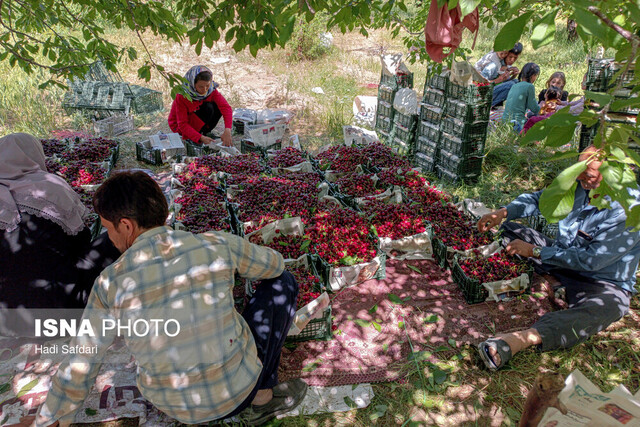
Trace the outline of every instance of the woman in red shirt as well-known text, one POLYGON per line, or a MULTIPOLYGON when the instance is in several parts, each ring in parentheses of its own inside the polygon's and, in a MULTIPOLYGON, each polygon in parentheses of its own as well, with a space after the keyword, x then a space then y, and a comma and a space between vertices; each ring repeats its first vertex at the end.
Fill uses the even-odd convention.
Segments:
POLYGON ((227 101, 217 90, 218 84, 212 81, 213 74, 207 67, 199 65, 192 67, 185 75, 185 79, 189 82, 183 86, 192 99, 188 100, 183 94, 177 94, 172 104, 168 120, 168 124, 172 131, 178 133, 184 138, 199 144, 210 144, 214 139, 204 135, 214 129, 221 117, 224 119, 225 129, 221 137, 224 146, 232 146, 231 130, 233 113, 232 109, 227 101))

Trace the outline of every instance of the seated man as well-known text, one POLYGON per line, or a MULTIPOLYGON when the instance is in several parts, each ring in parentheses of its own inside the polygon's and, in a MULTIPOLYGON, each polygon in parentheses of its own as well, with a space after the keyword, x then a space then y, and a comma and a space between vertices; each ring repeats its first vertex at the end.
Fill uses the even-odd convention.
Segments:
POLYGON ((516 43, 512 49, 498 52, 491 52, 482 57, 479 61, 476 62, 475 67, 481 75, 494 84, 498 84, 517 76, 519 69, 513 65, 518 58, 522 50, 522 46, 520 43, 516 43))
POLYGON ((68 355, 60 366, 47 397, 36 418, 37 425, 49 425, 57 421, 64 425, 69 424, 94 383, 105 352, 117 336, 121 336, 137 363, 137 382, 140 393, 160 410, 183 423, 196 424, 238 415, 248 424, 260 424, 297 406, 305 396, 307 385, 299 379, 279 384, 277 372, 282 348, 295 313, 298 286, 292 275, 284 270, 283 258, 278 252, 252 244, 241 238, 224 232, 212 232, 196 235, 183 231, 176 231, 164 225, 168 214, 167 202, 157 183, 143 172, 116 174, 104 182, 94 195, 94 206, 115 245, 124 254, 96 278, 82 321, 90 322, 95 336, 80 335, 72 339, 70 347, 92 349, 90 354, 68 355), (243 278, 262 281, 241 316, 235 309, 232 291, 236 272, 243 278), (144 327, 159 318, 155 330, 144 327), (132 329, 125 329, 128 324, 139 325, 132 329))
MULTIPOLYGON (((481 358, 490 370, 496 370, 504 366, 516 352, 535 345, 542 351, 571 347, 583 342, 627 314, 636 281, 635 275, 640 257, 640 232, 631 231, 625 224, 626 216, 624 209, 618 202, 611 202, 611 209, 598 209, 590 204, 589 191, 597 188, 603 178, 599 170, 602 164, 599 151, 591 145, 580 156, 580 161, 587 161, 587 169, 579 175, 573 209, 566 218, 559 222, 559 229, 555 241, 531 229, 508 222, 503 225, 504 235, 509 242, 506 248, 506 252, 532 258, 538 273, 548 274, 565 286, 568 309, 547 313, 528 329, 500 335, 480 343, 478 348, 481 358)), ((541 192, 520 196, 506 207, 483 216, 478 223, 478 227, 482 232, 498 225, 505 219, 510 220, 539 213, 538 203, 541 192)), ((629 194, 640 204, 640 193, 635 189, 628 189, 629 194)))

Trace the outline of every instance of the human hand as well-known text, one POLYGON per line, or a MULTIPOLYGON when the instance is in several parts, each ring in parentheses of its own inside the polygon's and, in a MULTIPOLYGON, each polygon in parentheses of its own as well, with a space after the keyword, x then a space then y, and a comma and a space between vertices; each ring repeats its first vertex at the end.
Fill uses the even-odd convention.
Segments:
POLYGON ((512 241, 507 245, 505 249, 508 255, 520 255, 526 257, 533 257, 533 248, 536 246, 518 239, 512 241))
POLYGON ((200 142, 203 144, 211 144, 214 140, 211 138, 204 135, 202 135, 200 139, 200 142))
POLYGON ((481 232, 487 231, 494 227, 500 225, 503 220, 507 216, 507 212, 506 208, 502 208, 493 212, 483 215, 477 224, 478 230, 481 232))
POLYGON ((222 142, 223 142, 223 146, 228 147, 229 147, 233 146, 231 133, 231 129, 227 128, 226 128, 221 136, 222 142))
POLYGON ((512 76, 514 76, 518 74, 520 70, 516 67, 510 67, 509 70, 512 76))

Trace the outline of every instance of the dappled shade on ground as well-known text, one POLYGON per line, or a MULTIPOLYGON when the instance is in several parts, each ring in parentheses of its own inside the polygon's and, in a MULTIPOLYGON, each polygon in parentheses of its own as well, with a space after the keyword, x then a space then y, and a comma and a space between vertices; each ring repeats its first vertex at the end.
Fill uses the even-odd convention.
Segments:
POLYGON ((518 330, 532 325, 540 316, 554 309, 547 298, 527 295, 507 302, 492 302, 468 305, 457 285, 452 282, 450 272, 441 270, 433 261, 391 261, 387 262, 386 279, 369 281, 341 291, 332 301, 335 329, 332 341, 311 341, 298 344, 296 349, 283 349, 280 368, 280 381, 300 377, 311 385, 331 386, 396 380, 405 374, 412 344, 414 352, 431 351, 434 359, 438 354, 450 355, 463 345, 475 344, 496 333, 518 330))

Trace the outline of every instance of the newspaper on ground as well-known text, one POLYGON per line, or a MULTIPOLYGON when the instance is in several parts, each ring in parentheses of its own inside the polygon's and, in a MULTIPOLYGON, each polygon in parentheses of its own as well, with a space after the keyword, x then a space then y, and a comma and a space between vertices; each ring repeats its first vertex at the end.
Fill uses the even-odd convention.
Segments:
POLYGON ((559 396, 560 401, 567 407, 568 411, 565 416, 557 408, 548 408, 539 424, 540 427, 551 427, 556 426, 571 427, 575 426, 612 427, 640 427, 640 391, 634 396, 623 386, 619 386, 608 393, 604 393, 583 375, 579 370, 575 370, 565 379, 565 386, 559 396))

